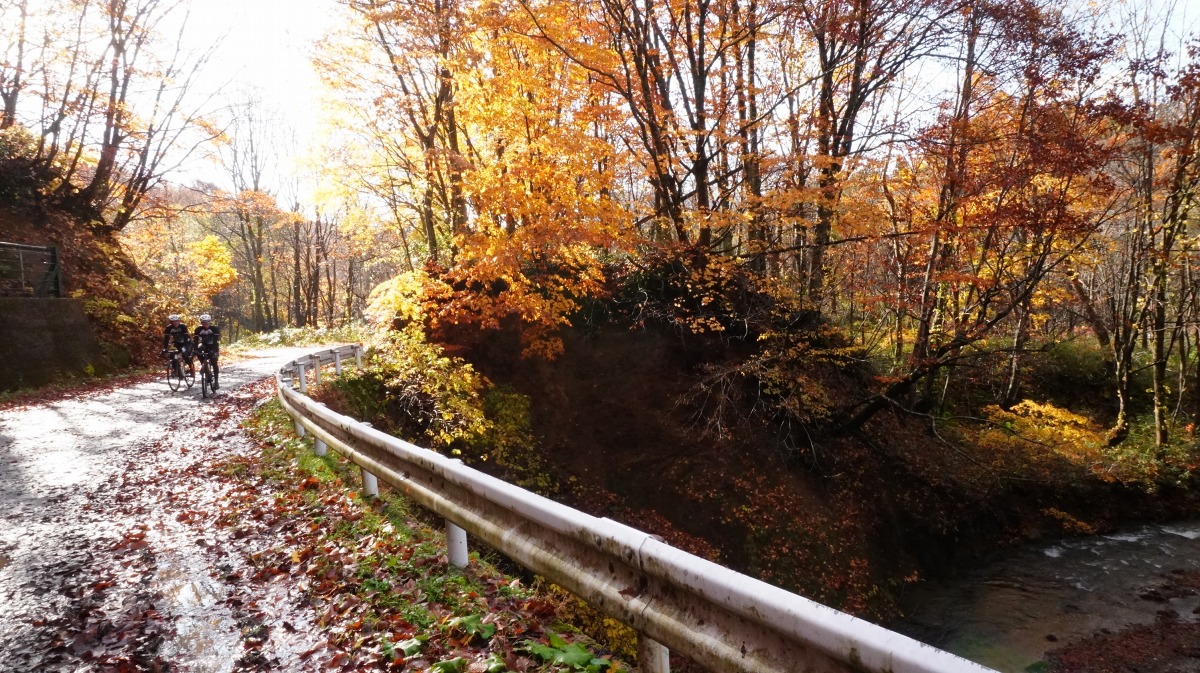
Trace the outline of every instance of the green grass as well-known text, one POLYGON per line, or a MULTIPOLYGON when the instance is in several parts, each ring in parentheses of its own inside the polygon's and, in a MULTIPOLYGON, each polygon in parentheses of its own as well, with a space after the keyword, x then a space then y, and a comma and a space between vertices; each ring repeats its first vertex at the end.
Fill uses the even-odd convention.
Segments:
MULTIPOLYGON (((242 426, 263 450, 258 461, 234 460, 223 471, 251 485, 257 496, 238 497, 223 519, 244 535, 259 523, 270 547, 256 554, 253 560, 260 572, 275 573, 278 567, 307 577, 306 600, 314 606, 316 623, 328 631, 330 641, 367 664, 399 665, 402 658, 424 661, 430 670, 467 670, 469 666, 498 673, 507 670, 504 663, 530 653, 529 643, 542 644, 571 629, 545 608, 556 600, 498 571, 473 551, 468 569, 460 570, 448 565, 441 520, 412 505, 401 494, 381 488, 379 497, 365 497, 357 492, 359 468, 333 452, 323 458, 313 455, 311 437, 296 438, 292 420, 275 399, 261 406, 242 426), (290 531, 285 537, 274 531, 290 531)), ((620 663, 592 655, 587 662, 598 670, 620 670, 620 663)), ((580 670, 547 660, 531 671, 580 670)), ((571 652, 592 651, 592 646, 571 642, 571 652)))

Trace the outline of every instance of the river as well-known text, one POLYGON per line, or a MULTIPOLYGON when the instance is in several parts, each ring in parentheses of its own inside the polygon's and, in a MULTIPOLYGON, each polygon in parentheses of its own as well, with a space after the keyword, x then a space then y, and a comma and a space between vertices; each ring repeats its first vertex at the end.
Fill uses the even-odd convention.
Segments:
POLYGON ((1195 591, 1169 591, 1173 578, 1200 571, 1200 521, 1161 525, 1148 525, 1100 536, 1058 540, 1004 552, 983 565, 951 579, 920 584, 908 590, 901 601, 908 617, 894 628, 914 638, 1006 673, 1022 673, 1043 659, 1046 652, 1102 630, 1117 630, 1130 625, 1152 623, 1161 611, 1174 610, 1182 622, 1199 620, 1200 598, 1195 591))

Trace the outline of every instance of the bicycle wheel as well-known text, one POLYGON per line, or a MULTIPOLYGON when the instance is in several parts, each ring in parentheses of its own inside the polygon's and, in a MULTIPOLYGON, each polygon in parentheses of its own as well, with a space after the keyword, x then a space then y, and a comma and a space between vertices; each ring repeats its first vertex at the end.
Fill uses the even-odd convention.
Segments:
POLYGON ((190 362, 185 366, 181 366, 184 381, 189 389, 192 387, 195 381, 195 370, 194 365, 190 362))
POLYGON ((207 360, 202 363, 201 372, 201 381, 202 397, 207 398, 214 392, 211 389, 211 372, 209 364, 207 360))
POLYGON ((169 387, 172 392, 178 391, 183 384, 183 380, 181 372, 178 368, 178 362, 173 359, 168 361, 167 368, 167 382, 169 387))

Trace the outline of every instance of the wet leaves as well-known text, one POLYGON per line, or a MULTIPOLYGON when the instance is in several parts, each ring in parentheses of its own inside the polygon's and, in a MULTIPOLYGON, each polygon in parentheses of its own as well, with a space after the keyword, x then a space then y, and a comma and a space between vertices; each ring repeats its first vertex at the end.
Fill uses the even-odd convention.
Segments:
POLYGON ((515 643, 544 638, 557 613, 553 604, 529 591, 518 581, 475 563, 465 575, 449 567, 440 533, 396 511, 403 505, 388 496, 363 500, 341 483, 355 471, 331 458, 320 460, 308 456, 309 448, 288 435, 289 420, 270 408, 258 414, 250 431, 263 442, 264 459, 260 465, 248 465, 247 482, 257 489, 230 492, 230 508, 218 519, 221 526, 252 531, 246 538, 262 545, 247 557, 254 570, 247 576, 252 584, 288 583, 298 590, 297 600, 314 610, 314 623, 326 633, 327 645, 303 653, 306 660, 321 660, 324 670, 483 671, 539 671, 532 658, 519 651, 515 643), (267 483, 258 477, 268 474, 279 482, 267 483))
POLYGON ((556 615, 555 604, 530 592, 522 583, 476 563, 466 574, 450 569, 439 532, 405 514, 406 504, 388 497, 364 500, 346 487, 357 480, 356 470, 310 457, 310 447, 295 438, 285 418, 258 422, 259 446, 247 442, 236 426, 274 393, 269 381, 227 393, 193 412, 165 419, 163 428, 132 445, 110 479, 82 492, 57 494, 46 525, 66 526, 59 510, 77 513, 69 523, 87 532, 56 544, 37 583, 46 608, 30 612, 20 641, 3 638, 6 661, 18 670, 99 672, 191 670, 250 671, 534 671, 546 668, 518 649, 516 643, 543 640, 556 615), (186 651, 181 644, 207 621, 209 631, 199 634, 221 661, 208 668, 195 668, 194 659, 204 653, 186 651), (175 593, 182 585, 203 593, 189 603, 175 593))
POLYGON ((111 392, 133 385, 157 381, 162 376, 156 369, 155 371, 108 378, 83 380, 57 385, 53 385, 31 390, 22 390, 0 394, 0 410, 26 410, 42 405, 58 403, 63 401, 84 399, 111 392))
MULTIPOLYGON (((125 388, 111 398, 94 396, 131 383, 127 380, 61 394, 47 393, 44 400, 22 397, 32 411, 28 417, 13 404, 5 414, 10 428, 36 426, 34 419, 46 418, 57 428, 52 449, 69 458, 78 454, 88 461, 68 466, 74 483, 54 489, 53 498, 19 499, 6 508, 21 532, 21 557, 12 571, 24 579, 21 585, 4 584, 15 575, 0 578, 0 670, 49 672, 176 671, 182 659, 196 664, 196 653, 182 653, 176 643, 181 629, 188 629, 187 609, 201 609, 219 591, 217 582, 207 582, 206 549, 219 555, 224 545, 207 531, 222 486, 207 479, 207 461, 252 448, 246 441, 219 444, 208 437, 237 431, 232 418, 250 412, 263 392, 232 394, 202 407, 182 398, 169 415, 162 414, 162 391, 145 387, 125 388), (189 598, 173 594, 182 587, 189 598)), ((18 460, 37 460, 38 434, 28 433, 14 457, 18 460)), ((39 475, 25 487, 29 489, 55 484, 57 474, 39 475)), ((222 640, 203 633, 210 647, 222 647, 222 640)), ((227 653, 222 668, 194 670, 227 670, 235 654, 227 653)), ((222 630, 222 620, 213 618, 209 627, 222 630)))

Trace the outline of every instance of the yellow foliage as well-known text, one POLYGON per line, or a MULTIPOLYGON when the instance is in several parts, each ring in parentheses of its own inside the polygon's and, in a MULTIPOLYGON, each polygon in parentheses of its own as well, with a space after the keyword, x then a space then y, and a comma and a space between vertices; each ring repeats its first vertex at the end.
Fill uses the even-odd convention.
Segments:
POLYGON ((239 275, 233 267, 233 256, 231 250, 215 236, 210 234, 202 239, 187 244, 186 263, 193 285, 198 288, 204 302, 210 302, 213 297, 234 283, 239 275))
POLYGON ((556 585, 546 584, 542 586, 547 595, 558 600, 556 615, 560 620, 569 624, 610 650, 618 657, 635 661, 637 657, 637 632, 621 622, 606 616, 595 608, 556 585))
POLYGON ((420 270, 400 274, 375 287, 368 298, 368 306, 365 313, 369 322, 378 327, 389 328, 397 321, 405 323, 419 323, 425 320, 429 312, 430 302, 448 295, 450 289, 434 280, 425 271, 420 270))
POLYGON ((238 279, 231 250, 217 237, 212 235, 202 236, 194 223, 179 217, 145 219, 128 227, 122 233, 121 240, 140 270, 152 279, 156 287, 170 301, 169 310, 187 315, 195 315, 211 310, 212 298, 232 285, 238 279))
POLYGON ((1095 535, 1097 531, 1094 526, 1079 520, 1067 513, 1054 508, 1042 509, 1043 514, 1055 519, 1061 523, 1064 531, 1072 534, 1095 535))
POLYGON ((1050 404, 1024 400, 1007 411, 995 405, 985 407, 984 412, 991 425, 975 439, 978 446, 991 454, 1000 467, 1011 460, 1018 460, 1027 465, 1053 471, 1057 460, 1095 471, 1102 462, 1105 443, 1104 430, 1082 416, 1050 404))

